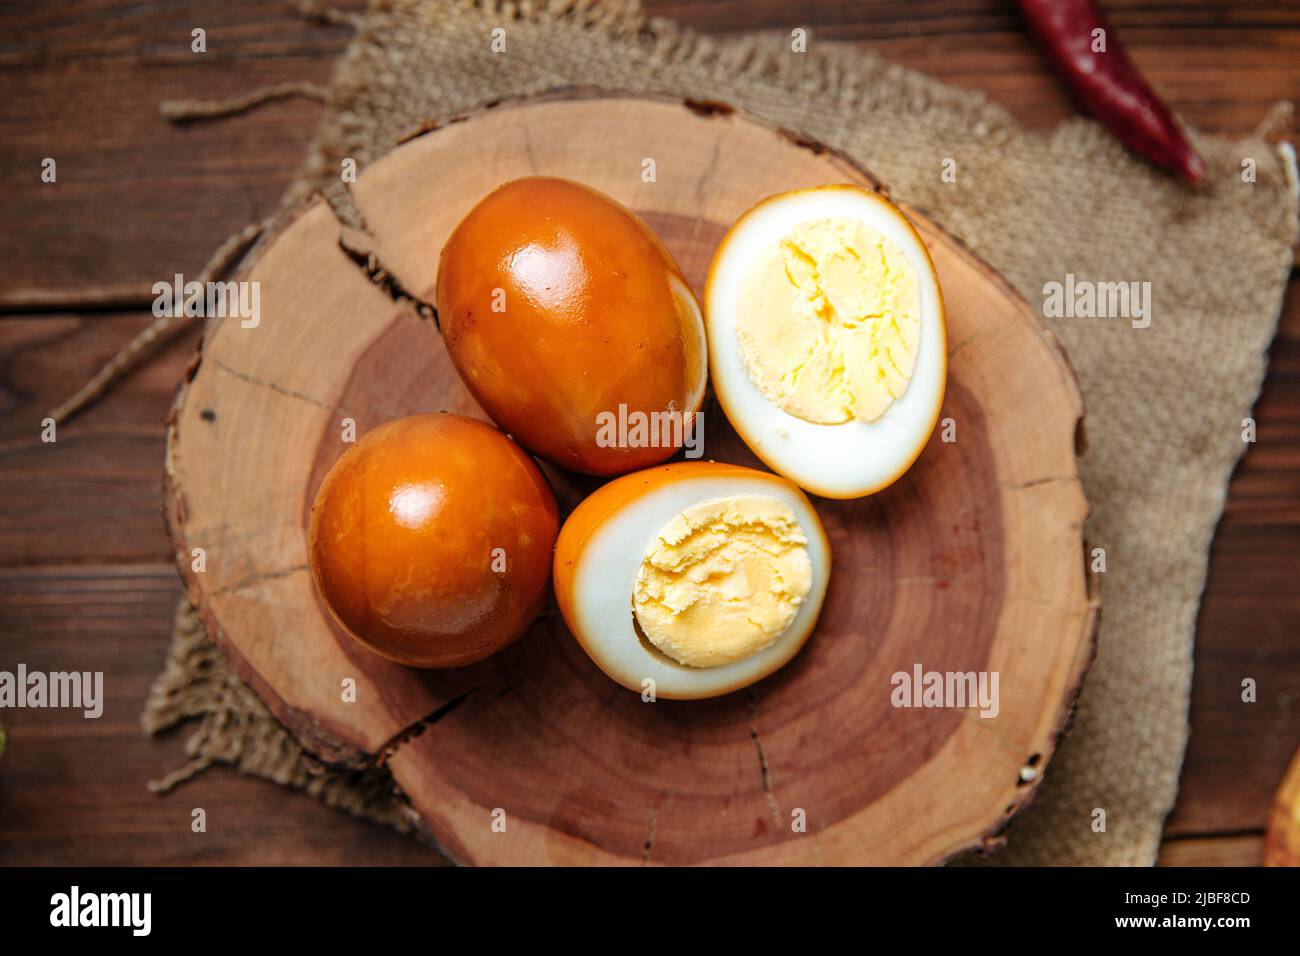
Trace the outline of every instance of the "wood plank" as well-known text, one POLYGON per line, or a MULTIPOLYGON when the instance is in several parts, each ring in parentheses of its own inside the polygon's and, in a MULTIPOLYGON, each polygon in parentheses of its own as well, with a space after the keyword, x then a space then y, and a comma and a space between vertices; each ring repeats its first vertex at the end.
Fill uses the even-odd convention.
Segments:
POLYGON ((154 318, 149 312, 129 313, 33 316, 0 319, 0 566, 93 562, 170 561, 171 551, 163 523, 160 498, 164 449, 163 426, 179 377, 198 340, 198 324, 185 331, 103 401, 59 429, 55 443, 43 443, 41 421, 48 410, 85 380, 154 318))
POLYGON ((223 768, 213 768, 167 796, 154 796, 144 784, 183 764, 184 729, 150 740, 140 728, 139 717, 150 686, 164 665, 180 584, 173 566, 164 563, 123 566, 107 564, 0 570, 0 669, 12 670, 19 661, 38 671, 104 671, 103 716, 89 721, 79 711, 48 709, 6 709, 3 716, 10 739, 0 767, 0 865, 218 864, 265 865, 297 863, 437 863, 436 854, 409 838, 327 807, 294 791, 223 768), (207 833, 191 833, 191 811, 198 806, 207 811, 207 833))
POLYGON ((1300 526, 1243 526, 1225 522, 1215 539, 1211 557, 1213 572, 1202 605, 1199 621, 1190 720, 1192 730, 1182 772, 1179 798, 1165 830, 1172 835, 1264 827, 1276 786, 1300 736, 1300 649, 1293 638, 1300 630, 1300 609, 1296 609, 1295 583, 1300 577, 1300 526), (1242 703, 1242 680, 1250 676, 1258 682, 1258 702, 1242 703))
POLYGON ((0 166, 8 187, 0 198, 0 220, 22 226, 0 232, 0 309, 17 310, 95 301, 139 305, 151 300, 150 286, 179 272, 192 277, 227 235, 273 212, 304 152, 320 113, 320 105, 300 99, 272 104, 255 113, 223 121, 175 127, 159 114, 160 100, 221 98, 296 79, 323 82, 351 34, 343 28, 306 22, 279 0, 120 3, 115 0, 82 0, 74 3, 5 5, 0 11, 0 69, 5 95, 0 100, 0 166), (207 29, 207 53, 191 53, 191 29, 207 29), (48 156, 57 162, 57 183, 41 182, 41 163, 48 156))
POLYGON ((1279 335, 1271 350, 1270 371, 1255 411, 1259 439, 1247 451, 1230 484, 1227 505, 1211 549, 1210 570, 1198 620, 1190 723, 1192 730, 1181 777, 1179 799, 1167 823, 1166 833, 1181 834, 1264 829, 1273 794, 1300 737, 1300 648, 1294 637, 1300 630, 1300 600, 1294 584, 1300 577, 1300 279, 1293 278, 1288 289, 1279 335), (1252 676, 1258 683, 1258 701, 1252 704, 1241 702, 1241 681, 1252 676))
MULTIPOLYGON (((0 200, 0 216, 24 226, 0 236, 0 254, 8 264, 0 283, 0 308, 23 309, 95 301, 140 304, 153 282, 179 272, 193 275, 227 234, 272 212, 309 140, 320 108, 300 100, 278 103, 230 120, 174 128, 158 115, 158 101, 169 98, 220 98, 287 81, 325 82, 349 31, 303 21, 278 0, 153 2, 126 5, 116 0, 82 0, 55 8, 39 4, 8 6, 0 13, 0 67, 8 94, 0 107, 0 164, 11 186, 0 200), (208 53, 189 52, 190 30, 201 24, 208 32, 208 53), (40 162, 47 156, 58 161, 59 183, 40 183, 40 162)), ((962 87, 982 90, 1026 125, 1044 127, 1077 113, 1009 3, 992 0, 813 4, 793 16, 781 2, 649 0, 647 13, 672 16, 708 32, 809 27, 823 40, 849 40, 885 58, 962 87)), ((1128 1, 1108 5, 1135 58, 1184 117, 1199 128, 1242 134, 1254 128, 1274 101, 1296 96, 1300 57, 1300 10, 1217 1, 1186 11, 1128 1)))
POLYGON ((1162 844, 1157 862, 1158 866, 1183 867, 1252 867, 1262 865, 1264 837, 1257 833, 1188 838, 1168 839, 1162 844))
MULTIPOLYGON (((724 34, 760 29, 787 32, 797 26, 811 29, 816 41, 849 40, 891 62, 901 64, 953 85, 983 92, 1027 126, 1041 129, 1078 114, 1077 108, 1033 43, 1014 5, 1007 0, 838 0, 802 5, 796 12, 786 0, 643 0, 647 13, 669 17, 709 33, 724 34)), ((1276 101, 1297 99, 1300 80, 1300 6, 1232 0, 1202 0, 1194 5, 1143 0, 1107 0, 1105 6, 1112 26, 1147 77, 1185 120, 1201 130, 1242 135, 1253 130, 1276 101)))

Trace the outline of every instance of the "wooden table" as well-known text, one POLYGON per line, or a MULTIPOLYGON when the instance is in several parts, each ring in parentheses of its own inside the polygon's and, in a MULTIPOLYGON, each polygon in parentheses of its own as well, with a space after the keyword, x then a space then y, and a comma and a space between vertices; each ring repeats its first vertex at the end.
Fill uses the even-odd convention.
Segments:
MULTIPOLYGON (((0 7, 0 166, 7 187, 0 200, 0 669, 103 670, 107 680, 105 714, 95 722, 61 710, 6 711, 11 745, 0 766, 0 863, 428 863, 434 855, 413 842, 281 788, 221 767, 163 800, 149 795, 144 782, 183 762, 181 733, 150 741, 138 727, 143 701, 165 658, 179 586, 160 512, 162 425, 181 367, 197 342, 197 328, 181 335, 150 364, 46 444, 39 439, 42 416, 151 320, 152 283, 179 272, 191 277, 228 233, 273 211, 309 140, 320 107, 299 99, 219 122, 173 128, 156 109, 160 99, 221 97, 292 79, 324 82, 349 35, 341 28, 301 21, 279 0, 44 0, 0 7), (58 184, 41 183, 41 162, 56 159, 58 184), (207 810, 207 833, 190 832, 194 807, 207 810), (207 30, 207 53, 192 53, 193 28, 207 30)), ((1300 737, 1300 283, 1292 279, 1257 416, 1259 436, 1233 478, 1198 623, 1191 741, 1161 856, 1166 863, 1257 863, 1269 800, 1300 737), (1240 680, 1249 675, 1261 683, 1258 704, 1240 704, 1240 680)), ((652 0, 647 9, 711 32, 804 26, 823 39, 846 40, 958 86, 983 90, 1027 126, 1046 127, 1075 112, 1007 0, 815 1, 652 0)), ((1186 120, 1204 130, 1244 135, 1278 99, 1300 100, 1300 5, 1207 0, 1198 4, 1109 0, 1112 20, 1139 64, 1186 120)))

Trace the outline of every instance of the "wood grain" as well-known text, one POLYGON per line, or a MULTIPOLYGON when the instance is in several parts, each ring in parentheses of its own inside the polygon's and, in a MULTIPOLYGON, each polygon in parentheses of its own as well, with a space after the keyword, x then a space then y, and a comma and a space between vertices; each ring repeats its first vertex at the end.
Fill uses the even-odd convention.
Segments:
MULTIPOLYGON (((435 839, 453 859, 480 863, 643 862, 648 819, 654 815, 653 862, 933 862, 980 844, 1031 797, 1057 741, 1092 650, 1096 604, 1083 565, 1082 521, 1086 512, 1074 454, 1082 403, 1061 349, 1008 285, 914 210, 949 302, 950 379, 943 414, 958 422, 955 445, 938 439, 902 481, 870 500, 819 503, 838 567, 815 637, 790 667, 748 691, 705 702, 645 704, 604 679, 553 615, 517 644, 479 665, 450 672, 415 672, 371 656, 338 632, 315 593, 305 561, 305 526, 320 478, 342 451, 340 420, 355 418, 359 433, 390 417, 438 408, 479 414, 434 333, 408 300, 395 302, 339 249, 341 226, 316 202, 263 249, 245 278, 262 284, 264 325, 252 330, 228 319, 210 324, 199 367, 178 401, 168 444, 169 517, 188 591, 219 642, 285 723, 329 759, 385 758, 435 839), (955 710, 911 711, 890 707, 890 676, 919 662, 927 669, 999 672, 1002 710, 993 719, 955 710), (804 807, 814 838, 801 839, 784 820, 791 807, 804 807), (207 548, 208 568, 192 574, 189 556, 194 545, 207 548), (358 702, 340 701, 340 679, 358 681, 358 702), (490 827, 498 807, 511 817, 505 835, 490 827), (996 358, 1009 348, 1022 358, 1010 372, 996 358), (439 726, 404 740, 431 713, 439 726)), ((620 199, 656 227, 698 293, 719 235, 747 208, 774 192, 829 182, 871 181, 844 160, 734 113, 703 114, 676 101, 567 95, 498 106, 425 134, 367 167, 352 194, 369 232, 351 236, 416 300, 432 299, 437 254, 447 234, 474 201, 504 181, 534 172, 577 179, 620 199), (660 144, 673 143, 652 184, 641 181, 639 159, 660 144)), ((709 458, 756 465, 715 407, 706 412, 709 458)), ((575 506, 592 482, 550 471, 562 509, 575 506)))
POLYGON ((1296 751, 1274 798, 1264 842, 1264 864, 1268 866, 1291 867, 1300 867, 1300 750, 1296 751))
POLYGON ((138 562, 127 565, 96 563, 0 569, 0 630, 3 634, 3 669, 22 661, 34 670, 103 670, 105 707, 102 717, 91 721, 70 710, 5 710, 3 717, 10 737, 0 770, 0 865, 103 865, 140 864, 287 865, 310 859, 322 864, 436 862, 428 849, 399 834, 356 819, 279 785, 218 767, 163 799, 151 794, 144 784, 185 763, 181 733, 146 739, 138 725, 142 703, 165 660, 180 585, 171 562, 138 562), (207 833, 191 832, 191 812, 196 806, 207 810, 207 833))
POLYGON ((1209 575, 1198 618, 1190 718, 1191 729, 1178 798, 1166 828, 1170 834, 1263 831, 1274 792, 1300 737, 1300 620, 1300 600, 1294 585, 1300 578, 1300 282, 1293 278, 1287 293, 1279 333, 1271 349, 1270 371, 1255 412, 1260 439, 1248 449, 1229 485, 1227 505, 1211 547, 1209 575), (1252 676, 1261 688, 1254 704, 1241 701, 1241 681, 1252 676))
MULTIPOLYGON (((0 166, 9 187, 0 197, 0 218, 19 227, 1 236, 0 310, 20 313, 0 321, 0 500, 21 501, 0 527, 0 565, 26 568, 25 589, 60 581, 68 563, 139 562, 160 566, 171 554, 155 500, 169 394, 192 350, 192 335, 72 425, 56 459, 33 458, 33 422, 149 318, 146 313, 102 315, 106 303, 147 308, 147 284, 178 271, 193 273, 228 232, 272 210, 306 148, 319 108, 308 101, 284 103, 205 126, 172 127, 156 113, 161 99, 239 94, 265 82, 324 79, 348 32, 302 22, 279 0, 94 0, 0 5, 0 166), (60 163, 63 199, 43 199, 28 163, 47 154, 79 156, 70 173, 60 163), (208 25, 209 58, 178 55, 195 23, 208 25), (97 513, 89 519, 74 503, 89 492, 97 513), (46 320, 76 333, 35 333, 46 320), (95 147, 81 134, 93 122, 95 147), (69 267, 68 242, 81 249, 69 267)), ((1293 279, 1257 414, 1262 430, 1233 479, 1216 541, 1198 629, 1189 745, 1165 859, 1239 838, 1218 834, 1248 830, 1262 835, 1272 793, 1300 736, 1300 695, 1288 681, 1253 708, 1232 703, 1244 668, 1282 676, 1300 674, 1300 598, 1295 593, 1295 556, 1300 550, 1300 287, 1293 279)), ((143 792, 141 781, 179 762, 179 741, 150 742, 124 720, 122 733, 98 739, 94 760, 124 769, 101 780, 92 808, 75 808, 63 797, 63 774, 85 756, 78 739, 66 734, 25 767, 21 806, 5 778, 14 750, 0 766, 0 860, 86 862, 409 862, 434 858, 419 847, 268 784, 215 770, 191 785, 212 815, 241 825, 214 829, 207 844, 153 822, 166 803, 143 792)), ((792 3, 731 0, 645 0, 646 9, 713 33, 807 25, 819 40, 846 40, 873 54, 989 96, 1026 125, 1044 127, 1075 114, 1073 106, 1005 0, 823 0, 792 3)), ((1106 0, 1112 22, 1149 78, 1188 122, 1207 131, 1246 135, 1276 99, 1300 100, 1300 6, 1230 0, 1106 0)), ((140 592, 93 644, 106 661, 161 660, 168 630, 146 622, 170 619, 173 594, 140 592)), ((74 589, 18 641, 13 600, 0 606, 0 667, 76 629, 84 598, 74 589)), ((8 719, 23 734, 46 734, 56 715, 28 710, 8 719)), ((122 686, 123 706, 138 714, 148 681, 122 686)))
MULTIPOLYGON (((813 30, 814 41, 846 41, 953 85, 983 92, 1028 127, 1048 127, 1078 114, 1076 105, 1055 77, 1049 62, 1030 42, 1015 4, 1001 0, 949 0, 789 2, 782 0, 646 0, 646 9, 711 33, 724 34, 763 29, 787 32, 798 25, 813 30)), ((1195 4, 1141 0, 1105 0, 1109 22, 1149 81, 1188 123, 1205 132, 1247 133, 1256 127, 1277 101, 1300 99, 1300 81, 1295 64, 1300 61, 1300 7, 1257 0, 1200 0, 1195 4)))
POLYGON ((91 409, 74 427, 62 429, 52 444, 42 440, 42 419, 73 382, 84 380, 154 318, 150 313, 114 313, 90 315, 57 314, 0 320, 0 565, 11 567, 113 562, 164 562, 171 554, 160 518, 161 463, 163 451, 162 422, 181 367, 192 353, 199 337, 197 328, 179 337, 136 376, 124 383, 114 400, 91 409))
MULTIPOLYGON (((121 307, 144 305, 151 284, 176 272, 195 273, 226 235, 272 212, 309 140, 320 107, 303 101, 281 103, 226 121, 174 128, 157 113, 162 99, 225 97, 294 79, 322 83, 348 39, 347 29, 304 21, 280 0, 152 2, 126 4, 120 0, 67 0, 63 3, 6 5, 0 12, 0 80, 4 85, 0 168, 9 186, 0 201, 4 221, 23 222, 24 232, 0 234, 0 254, 8 265, 0 279, 0 309, 66 308, 95 301, 121 307), (60 184, 40 183, 40 161, 49 155, 59 162, 60 184), (208 30, 208 53, 190 52, 190 31, 198 25, 208 30)), ((789 3, 779 0, 646 0, 647 14, 670 16, 709 33, 810 28, 819 41, 845 41, 958 86, 981 90, 1028 127, 1045 127, 1076 114, 1076 108, 1032 43, 1012 4, 1003 0, 949 0, 789 3)), ((1210 132, 1248 133, 1278 100, 1300 98, 1300 10, 1266 3, 1202 2, 1193 6, 1111 0, 1111 21, 1149 77, 1189 123, 1210 132)), ((333 4, 355 10, 361 0, 333 4)))
POLYGON ((7 187, 0 203, 0 217, 23 228, 0 231, 0 308, 19 310, 72 308, 86 304, 123 308, 147 306, 152 284, 178 273, 193 276, 227 235, 274 212, 320 114, 319 105, 301 100, 268 105, 253 118, 175 127, 160 115, 160 102, 171 99, 217 99, 292 80, 326 81, 332 62, 350 37, 346 29, 305 22, 279 0, 133 3, 83 0, 61 3, 6 4, 0 11, 0 71, 4 110, 0 170, 7 187), (198 26, 207 31, 207 53, 191 52, 191 31, 198 26), (57 162, 57 182, 41 182, 42 161, 48 157, 57 162))
POLYGON ((1157 865, 1177 867, 1250 867, 1261 866, 1263 859, 1263 836, 1254 833, 1240 834, 1227 833, 1191 838, 1175 838, 1165 840, 1160 849, 1157 865))

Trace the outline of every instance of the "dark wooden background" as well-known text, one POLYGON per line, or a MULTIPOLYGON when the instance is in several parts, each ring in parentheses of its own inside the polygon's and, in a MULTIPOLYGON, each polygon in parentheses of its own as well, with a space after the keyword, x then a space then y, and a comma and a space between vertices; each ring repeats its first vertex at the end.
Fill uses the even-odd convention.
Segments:
MULTIPOLYGON (((159 512, 163 420, 181 368, 196 344, 196 330, 183 334, 152 363, 47 445, 39 441, 39 419, 150 320, 151 284, 178 271, 190 278, 228 233, 271 212, 303 153, 320 109, 306 100, 282 102, 234 119, 177 128, 159 118, 160 99, 221 97, 289 80, 325 81, 349 34, 341 28, 303 22, 280 0, 7 0, 0 9, 0 468, 0 668, 103 670, 108 679, 106 714, 94 722, 65 711, 6 711, 10 747, 0 764, 0 863, 421 863, 435 859, 429 850, 279 787, 218 767, 166 799, 150 796, 144 782, 183 762, 181 733, 149 741, 138 727, 143 701, 165 658, 179 585, 159 512), (207 810, 208 833, 190 833, 190 812, 197 805, 207 810), (40 183, 42 158, 57 159, 58 185, 40 183), (207 29, 207 55, 190 53, 190 30, 207 29)), ((1293 277, 1258 414, 1259 436, 1236 473, 1212 553, 1209 581, 1198 623, 1191 741, 1161 857, 1165 863, 1257 863, 1270 799, 1300 735, 1300 284, 1293 277), (1239 703, 1243 676, 1259 680, 1259 703, 1239 703)), ((710 32, 806 26, 819 38, 848 41, 958 86, 984 91, 1026 125, 1045 128, 1075 112, 1007 0, 823 0, 811 3, 649 0, 648 9, 710 32)), ((1187 121, 1206 131, 1247 134, 1276 100, 1300 100, 1300 4, 1109 0, 1112 22, 1142 68, 1187 121)))

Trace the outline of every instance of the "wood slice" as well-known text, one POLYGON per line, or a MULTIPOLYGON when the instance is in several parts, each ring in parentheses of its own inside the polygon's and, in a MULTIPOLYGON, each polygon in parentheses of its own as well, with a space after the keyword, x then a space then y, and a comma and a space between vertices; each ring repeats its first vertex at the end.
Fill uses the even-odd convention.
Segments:
MULTIPOLYGON (((325 202, 315 201, 261 246, 242 278, 261 283, 261 324, 247 329, 234 319, 213 320, 170 419, 167 468, 169 519, 180 567, 211 634, 276 715, 325 760, 355 764, 384 759, 434 841, 454 860, 472 863, 934 863, 992 839, 1038 788, 1093 651, 1098 598, 1085 566, 1082 527, 1087 508, 1075 466, 1083 409, 1074 378, 1057 343, 1007 283, 917 210, 909 210, 931 249, 949 308, 950 382, 942 416, 955 422, 956 442, 934 437, 913 469, 889 490, 860 501, 815 500, 833 546, 835 569, 817 633, 790 666, 748 690, 704 702, 646 702, 603 677, 551 611, 509 650, 471 668, 437 673, 404 669, 362 650, 334 626, 314 590, 306 557, 307 518, 320 480, 342 451, 346 419, 361 433, 394 416, 440 409, 482 416, 452 368, 423 302, 432 301, 439 250, 447 234, 481 196, 512 177, 540 173, 580 179, 625 203, 659 231, 698 293, 721 234, 750 205, 774 192, 832 182, 873 183, 868 175, 837 154, 718 105, 569 93, 490 107, 416 136, 364 170, 350 192, 366 231, 346 231, 325 202), (999 672, 1000 711, 895 708, 891 703, 892 674, 924 670, 999 672), (349 677, 358 685, 355 703, 340 692, 349 677), (204 571, 193 570, 195 548, 203 548, 204 571)), ((706 456, 759 466, 712 402, 705 411, 706 456)), ((597 482, 549 469, 562 509, 572 508, 597 482)))
POLYGON ((1300 750, 1298 750, 1289 765, 1275 796, 1268 823, 1263 857, 1265 866, 1300 867, 1300 750))

